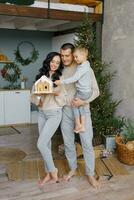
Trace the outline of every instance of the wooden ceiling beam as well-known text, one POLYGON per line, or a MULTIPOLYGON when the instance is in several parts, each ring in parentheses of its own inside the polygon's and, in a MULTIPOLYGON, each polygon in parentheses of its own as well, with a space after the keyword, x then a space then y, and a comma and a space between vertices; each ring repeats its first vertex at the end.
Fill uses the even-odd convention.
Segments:
MULTIPOLYGON (((13 16, 25 17, 29 17, 45 19, 51 19, 62 20, 79 21, 83 18, 83 14, 82 12, 66 11, 51 9, 50 8, 49 13, 47 8, 39 8, 23 6, 12 5, 4 4, 0 4, 0 15, 13 16)), ((102 15, 100 14, 88 13, 89 17, 94 21, 100 21, 102 19, 102 15)))
POLYGON ((46 10, 41 8, 35 9, 37 8, 32 7, 34 8, 31 7, 21 6, 14 5, 0 4, 0 15, 6 15, 25 17, 32 17, 43 18, 47 18, 47 8, 46 10))
POLYGON ((99 5, 99 4, 103 2, 96 0, 59 0, 60 3, 74 4, 81 5, 85 5, 91 7, 95 7, 99 5))

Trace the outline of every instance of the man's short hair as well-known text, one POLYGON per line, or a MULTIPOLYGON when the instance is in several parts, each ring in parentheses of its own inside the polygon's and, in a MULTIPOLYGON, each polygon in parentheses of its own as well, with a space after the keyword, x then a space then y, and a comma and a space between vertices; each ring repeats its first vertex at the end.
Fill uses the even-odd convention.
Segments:
POLYGON ((73 53, 75 48, 73 44, 69 43, 64 43, 61 47, 62 51, 63 50, 71 49, 72 54, 73 53))

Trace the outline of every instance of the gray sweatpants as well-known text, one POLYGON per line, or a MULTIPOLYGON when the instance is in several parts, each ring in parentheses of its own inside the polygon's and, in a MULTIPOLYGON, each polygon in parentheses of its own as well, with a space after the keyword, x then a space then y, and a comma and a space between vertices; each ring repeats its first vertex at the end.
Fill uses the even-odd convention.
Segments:
MULTIPOLYGON (((61 126, 62 133, 65 147, 65 151, 66 157, 68 161, 69 166, 71 170, 75 170, 77 167, 77 161, 76 150, 74 140, 75 140, 74 133, 74 117, 73 113, 72 108, 68 106, 64 106, 63 109, 62 117, 61 126)), ((82 146, 84 156, 86 171, 86 175, 90 175, 90 176, 94 175, 95 160, 93 148, 92 143, 92 139, 93 135, 91 118, 89 109, 85 109, 86 111, 86 121, 85 125, 86 131, 81 134, 79 134, 82 146)))
POLYGON ((55 166, 53 161, 51 149, 51 139, 59 125, 61 121, 62 115, 62 110, 60 107, 59 109, 51 110, 39 111, 38 118, 38 122, 39 136, 38 140, 37 145, 38 148, 41 153, 44 160, 44 164, 45 166, 46 172, 53 172, 55 170, 55 166))
MULTIPOLYGON (((76 118, 80 118, 81 116, 85 116, 86 114, 84 106, 80 106, 78 107, 72 107, 75 119, 76 118)), ((74 98, 80 98, 82 100, 86 100, 91 96, 92 92, 90 93, 91 92, 86 93, 85 91, 85 93, 80 91, 77 91, 74 98)))

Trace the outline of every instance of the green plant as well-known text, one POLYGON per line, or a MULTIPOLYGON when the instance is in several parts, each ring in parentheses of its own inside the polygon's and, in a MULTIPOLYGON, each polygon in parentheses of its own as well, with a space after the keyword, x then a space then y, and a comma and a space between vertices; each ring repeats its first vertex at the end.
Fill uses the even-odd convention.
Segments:
POLYGON ((132 121, 128 119, 125 124, 122 128, 121 132, 120 133, 121 137, 122 136, 125 143, 129 141, 130 141, 134 140, 134 122, 132 122, 132 121))
POLYGON ((111 63, 107 63, 103 62, 102 61, 97 49, 96 44, 96 27, 94 23, 86 16, 85 16, 81 24, 78 28, 76 32, 75 46, 81 46, 86 47, 89 51, 89 58, 90 64, 95 73, 99 87, 100 91, 100 96, 92 102, 91 103, 91 111, 93 126, 95 134, 96 135, 113 135, 117 133, 120 128, 124 125, 124 121, 123 118, 117 117, 115 117, 115 112, 120 102, 121 101, 112 100, 112 95, 110 91, 110 83, 113 79, 116 74, 116 72, 112 72, 110 71, 111 63))
POLYGON ((24 65, 29 65, 31 63, 35 62, 38 58, 39 54, 38 51, 37 51, 32 43, 28 41, 23 41, 19 43, 17 47, 17 49, 14 54, 15 54, 15 57, 17 58, 15 58, 17 62, 21 63, 24 67, 24 65), (31 49, 32 47, 30 54, 30 56, 26 58, 23 58, 20 51, 20 47, 22 46, 24 48, 23 44, 24 46, 26 44, 30 45, 31 49))

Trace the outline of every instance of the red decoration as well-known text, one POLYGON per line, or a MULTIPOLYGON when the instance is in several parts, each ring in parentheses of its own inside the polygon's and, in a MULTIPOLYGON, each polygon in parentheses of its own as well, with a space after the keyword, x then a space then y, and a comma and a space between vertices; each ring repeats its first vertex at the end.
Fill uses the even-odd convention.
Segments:
POLYGON ((3 70, 0 70, 1 75, 4 79, 7 73, 7 70, 5 69, 1 69, 3 70))

